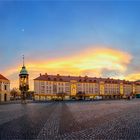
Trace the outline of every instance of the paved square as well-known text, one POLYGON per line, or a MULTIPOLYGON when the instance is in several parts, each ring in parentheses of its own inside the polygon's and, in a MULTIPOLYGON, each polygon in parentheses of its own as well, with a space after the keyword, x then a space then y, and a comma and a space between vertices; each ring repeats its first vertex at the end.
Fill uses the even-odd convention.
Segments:
POLYGON ((124 100, 102 101, 89 101, 81 102, 83 101, 63 102, 59 102, 37 103, 31 103, 24 105, 18 104, 14 104, 0 105, 0 140, 7 140, 37 139, 35 140, 62 139, 104 139, 108 140, 109 139, 124 139, 129 140, 136 139, 140 139, 140 100, 138 99, 128 101, 124 100))

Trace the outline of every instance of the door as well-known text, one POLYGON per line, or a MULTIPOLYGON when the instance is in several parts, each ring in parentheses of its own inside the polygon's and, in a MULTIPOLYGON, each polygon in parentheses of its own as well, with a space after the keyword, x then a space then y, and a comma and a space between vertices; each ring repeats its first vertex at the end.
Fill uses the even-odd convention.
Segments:
POLYGON ((4 94, 4 101, 7 101, 7 94, 4 94))

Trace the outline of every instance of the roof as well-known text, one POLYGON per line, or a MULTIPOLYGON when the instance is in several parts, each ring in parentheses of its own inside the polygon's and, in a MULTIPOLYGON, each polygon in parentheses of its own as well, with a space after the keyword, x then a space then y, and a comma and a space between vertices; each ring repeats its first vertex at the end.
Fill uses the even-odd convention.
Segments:
POLYGON ((140 85, 140 80, 138 80, 134 82, 136 85, 140 85))
POLYGON ((7 78, 0 74, 0 80, 5 80, 9 81, 7 78))
POLYGON ((134 81, 136 82, 140 82, 140 80, 136 80, 138 81, 134 81))
POLYGON ((20 72, 21 75, 28 75, 28 73, 25 66, 23 66, 20 72))
POLYGON ((126 84, 130 84, 133 82, 123 80, 108 78, 99 78, 93 77, 83 76, 85 77, 79 76, 67 76, 56 74, 58 75, 51 75, 45 74, 43 75, 39 74, 41 75, 33 80, 49 81, 58 81, 62 82, 60 81, 64 82, 62 81, 67 82, 71 82, 69 81, 74 80, 80 82, 93 82, 95 83, 100 81, 104 81, 106 83, 118 83, 122 82, 126 84))

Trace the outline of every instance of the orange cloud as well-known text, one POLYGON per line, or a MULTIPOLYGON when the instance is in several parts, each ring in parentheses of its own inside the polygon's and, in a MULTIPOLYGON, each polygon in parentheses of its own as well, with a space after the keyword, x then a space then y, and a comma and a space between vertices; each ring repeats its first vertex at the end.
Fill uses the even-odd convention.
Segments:
MULTIPOLYGON (((123 73, 127 70, 127 66, 130 62, 132 58, 133 57, 129 54, 125 52, 120 51, 115 49, 102 47, 98 48, 91 48, 93 47, 86 49, 75 54, 70 56, 64 57, 58 59, 54 59, 38 61, 31 61, 29 60, 26 65, 27 68, 29 72, 31 81, 30 82, 32 86, 31 86, 33 89, 33 81, 32 79, 37 77, 39 73, 44 73, 55 74, 60 73, 58 74, 69 75, 81 75, 98 76, 102 76, 102 70, 105 69, 118 71, 119 73, 123 73)), ((5 71, 5 74, 11 78, 11 86, 17 86, 18 84, 18 79, 14 79, 14 75, 18 75, 19 71, 20 71, 21 67, 17 66, 13 68, 9 68, 9 69, 5 71)))
POLYGON ((132 73, 134 74, 130 74, 126 76, 126 79, 128 80, 137 81, 135 80, 140 80, 140 73, 132 73))

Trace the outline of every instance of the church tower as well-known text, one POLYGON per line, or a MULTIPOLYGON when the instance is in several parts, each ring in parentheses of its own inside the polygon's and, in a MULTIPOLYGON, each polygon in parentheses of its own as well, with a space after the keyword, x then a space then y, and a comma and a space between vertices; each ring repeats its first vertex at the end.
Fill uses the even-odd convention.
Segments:
POLYGON ((23 65, 19 75, 19 88, 21 92, 21 97, 22 103, 26 103, 26 98, 27 92, 29 89, 29 78, 28 80, 29 76, 29 75, 26 69, 24 62, 24 55, 23 57, 23 65))

